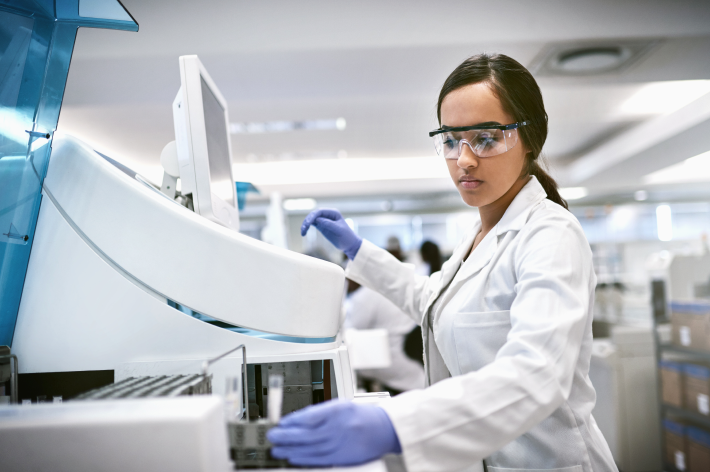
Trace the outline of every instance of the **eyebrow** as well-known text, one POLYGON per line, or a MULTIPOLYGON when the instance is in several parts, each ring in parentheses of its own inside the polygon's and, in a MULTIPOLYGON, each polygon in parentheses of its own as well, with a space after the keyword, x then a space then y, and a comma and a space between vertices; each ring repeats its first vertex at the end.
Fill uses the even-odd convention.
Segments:
POLYGON ((494 121, 486 121, 488 122, 484 122, 470 125, 462 126, 458 126, 454 127, 454 126, 443 125, 442 124, 441 129, 447 129, 458 128, 480 126, 490 126, 492 125, 497 126, 501 126, 502 124, 498 122, 494 121))

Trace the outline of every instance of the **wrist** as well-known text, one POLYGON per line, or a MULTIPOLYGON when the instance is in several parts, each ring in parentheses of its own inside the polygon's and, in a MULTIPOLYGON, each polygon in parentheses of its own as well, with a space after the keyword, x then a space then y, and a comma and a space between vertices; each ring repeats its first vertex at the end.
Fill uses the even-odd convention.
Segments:
POLYGON ((346 247, 343 251, 350 260, 354 260, 354 259, 358 252, 362 244, 362 239, 358 237, 357 236, 355 240, 347 249, 346 247))
POLYGON ((390 453, 401 454, 402 450, 398 436, 391 420, 385 410, 377 406, 381 420, 381 426, 386 432, 387 441, 382 442, 385 450, 384 454, 390 453))

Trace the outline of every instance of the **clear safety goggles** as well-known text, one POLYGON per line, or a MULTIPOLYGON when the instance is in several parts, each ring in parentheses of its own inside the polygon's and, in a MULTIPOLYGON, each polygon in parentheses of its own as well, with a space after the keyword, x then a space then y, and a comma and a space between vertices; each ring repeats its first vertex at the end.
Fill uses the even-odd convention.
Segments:
POLYGON ((447 159, 457 160, 463 149, 466 144, 476 156, 480 158, 492 157, 506 152, 514 147, 518 141, 518 128, 529 123, 525 121, 506 125, 488 125, 461 127, 445 127, 430 132, 429 136, 433 138, 437 153, 447 159))

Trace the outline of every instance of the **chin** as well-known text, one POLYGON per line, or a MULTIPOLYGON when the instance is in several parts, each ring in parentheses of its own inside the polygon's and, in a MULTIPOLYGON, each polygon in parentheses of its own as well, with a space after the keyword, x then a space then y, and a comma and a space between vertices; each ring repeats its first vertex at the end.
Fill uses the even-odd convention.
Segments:
POLYGON ((462 199, 468 206, 475 207, 485 206, 489 202, 483 197, 479 195, 473 195, 464 190, 459 190, 460 195, 462 199))

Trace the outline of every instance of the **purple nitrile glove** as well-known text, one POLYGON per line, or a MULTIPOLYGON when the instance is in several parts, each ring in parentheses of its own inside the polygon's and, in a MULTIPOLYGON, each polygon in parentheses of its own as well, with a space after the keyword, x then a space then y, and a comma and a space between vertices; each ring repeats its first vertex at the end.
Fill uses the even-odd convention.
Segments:
POLYGON ((334 209, 319 209, 313 211, 305 218, 301 227, 301 233, 304 237, 311 225, 316 227, 323 235, 323 236, 337 248, 343 251, 350 260, 354 259, 362 243, 362 239, 349 227, 338 210, 334 209))
POLYGON ((271 429, 266 435, 273 446, 271 453, 275 458, 288 460, 291 464, 301 466, 338 466, 362 464, 379 458, 389 453, 401 453, 401 445, 390 419, 384 410, 378 406, 354 403, 349 401, 336 400, 305 408, 284 417, 277 427, 271 429))

